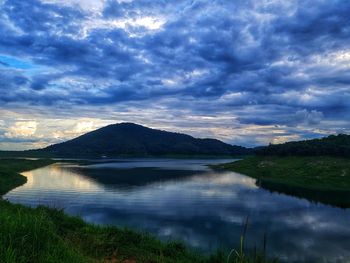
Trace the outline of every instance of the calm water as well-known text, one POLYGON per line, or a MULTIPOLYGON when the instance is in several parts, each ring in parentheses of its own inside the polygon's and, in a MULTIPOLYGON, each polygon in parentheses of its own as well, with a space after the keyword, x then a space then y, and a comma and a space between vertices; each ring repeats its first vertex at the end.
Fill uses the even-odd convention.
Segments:
POLYGON ((242 229, 242 222, 249 216, 249 224, 247 236, 247 244, 250 248, 262 246, 264 233, 267 233, 267 249, 270 256, 277 256, 284 261, 293 262, 348 262, 350 258, 350 211, 319 204, 311 203, 305 200, 266 191, 257 187, 254 179, 232 172, 219 172, 211 170, 205 165, 229 161, 227 160, 149 160, 116 160, 112 162, 83 166, 72 164, 57 164, 23 173, 28 178, 28 182, 5 195, 5 199, 30 206, 45 205, 58 208, 64 208, 67 213, 80 216, 88 222, 121 226, 150 231, 164 240, 173 239, 182 240, 193 247, 209 252, 219 247, 224 248, 237 247, 242 229))

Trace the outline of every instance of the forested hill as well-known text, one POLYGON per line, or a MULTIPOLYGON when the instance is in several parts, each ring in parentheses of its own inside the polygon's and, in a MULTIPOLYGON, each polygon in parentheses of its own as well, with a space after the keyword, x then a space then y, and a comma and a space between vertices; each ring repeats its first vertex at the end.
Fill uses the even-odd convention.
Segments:
POLYGON ((338 135, 333 135, 319 139, 306 140, 302 141, 293 142, 289 142, 282 144, 275 144, 277 145, 270 144, 269 146, 257 148, 255 151, 257 155, 267 155, 286 156, 290 156, 294 155, 299 156, 317 156, 326 155, 333 156, 350 157, 350 135, 340 134, 338 135))
POLYGON ((86 155, 107 156, 107 157, 124 155, 145 156, 174 155, 244 155, 252 152, 251 150, 240 146, 233 146, 215 139, 198 139, 185 134, 169 132, 165 131, 148 128, 143 126, 131 123, 122 123, 118 124, 110 125, 88 133, 69 141, 53 145, 38 151, 61 156, 82 156, 86 155))

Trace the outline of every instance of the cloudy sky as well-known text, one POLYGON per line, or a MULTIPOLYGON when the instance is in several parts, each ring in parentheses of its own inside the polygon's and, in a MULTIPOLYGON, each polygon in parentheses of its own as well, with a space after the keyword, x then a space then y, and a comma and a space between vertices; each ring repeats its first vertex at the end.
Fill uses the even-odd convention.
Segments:
POLYGON ((330 134, 350 133, 350 0, 178 0, 174 1, 156 0, 0 0, 0 149, 24 149, 40 147, 65 140, 111 123, 129 121, 155 128, 187 133, 197 137, 215 137, 229 143, 250 146, 319 137, 330 134))

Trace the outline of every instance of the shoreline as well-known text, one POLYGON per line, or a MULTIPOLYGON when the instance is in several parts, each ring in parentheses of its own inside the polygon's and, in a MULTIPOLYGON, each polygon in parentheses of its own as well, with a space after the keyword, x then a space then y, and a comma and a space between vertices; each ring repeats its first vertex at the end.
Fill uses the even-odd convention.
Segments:
POLYGON ((338 157, 321 156, 309 157, 300 157, 294 156, 286 157, 264 156, 266 157, 256 156, 229 163, 210 166, 215 169, 227 170, 243 174, 257 180, 256 184, 260 187, 273 192, 277 192, 301 198, 304 198, 312 202, 317 202, 342 208, 350 208, 350 159, 338 157))
MULTIPOLYGON (((209 256, 204 255, 187 247, 184 243, 175 241, 163 242, 151 234, 118 227, 104 226, 98 226, 84 222, 81 218, 67 215, 62 211, 45 207, 30 208, 17 204, 13 204, 0 198, 0 222, 4 222, 0 226, 0 259, 6 258, 8 262, 48 262, 126 262, 181 262, 222 263, 226 262, 229 252, 219 251, 209 256)), ((2 159, 0 163, 0 182, 5 182, 0 189, 1 196, 12 189, 26 183, 26 178, 18 173, 42 167, 56 162, 48 159, 44 160, 2 159)), ((277 262, 276 260, 270 261, 266 259, 265 253, 256 253, 252 255, 248 255, 238 249, 239 253, 232 257, 229 262, 257 262, 277 262)))

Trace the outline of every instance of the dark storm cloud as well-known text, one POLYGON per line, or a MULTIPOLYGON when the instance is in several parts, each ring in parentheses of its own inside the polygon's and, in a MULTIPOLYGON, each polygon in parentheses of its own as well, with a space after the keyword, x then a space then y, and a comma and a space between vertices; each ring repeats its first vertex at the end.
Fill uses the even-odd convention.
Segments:
POLYGON ((318 126, 323 120, 340 121, 350 117, 349 101, 350 97, 350 18, 350 2, 333 0, 301 1, 297 0, 260 2, 256 1, 145 1, 106 1, 102 10, 94 13, 72 5, 34 0, 6 0, 0 6, 0 53, 32 64, 25 70, 15 70, 10 62, 0 62, 0 101, 9 108, 12 104, 49 106, 66 105, 73 108, 80 105, 126 105, 135 101, 141 110, 151 104, 159 104, 168 109, 177 107, 201 114, 221 114, 231 112, 242 125, 283 125, 293 127, 297 125, 318 126))
POLYGON ((298 8, 292 17, 284 18, 280 18, 276 20, 275 32, 285 35, 293 45, 291 47, 296 49, 296 51, 307 55, 311 52, 316 52, 325 51, 331 48, 348 47, 347 41, 349 38, 350 23, 348 14, 350 10, 349 3, 345 1, 337 0, 335 1, 309 1, 299 2, 298 8), (310 50, 310 45, 313 48, 310 50))
POLYGON ((0 61, 0 65, 7 67, 9 66, 6 62, 0 61))
POLYGON ((0 142, 3 143, 33 143, 38 142, 42 140, 41 138, 9 138, 5 136, 2 136, 0 133, 0 142))
POLYGON ((285 109, 280 108, 278 112, 279 118, 277 118, 275 113, 276 109, 270 110, 265 110, 264 116, 257 115, 253 114, 250 116, 248 115, 239 119, 240 123, 245 124, 268 125, 284 125, 295 126, 299 124, 318 125, 323 118, 323 113, 315 110, 309 111, 305 109, 296 111, 297 112, 290 114, 293 109, 289 109, 285 108, 285 109))

